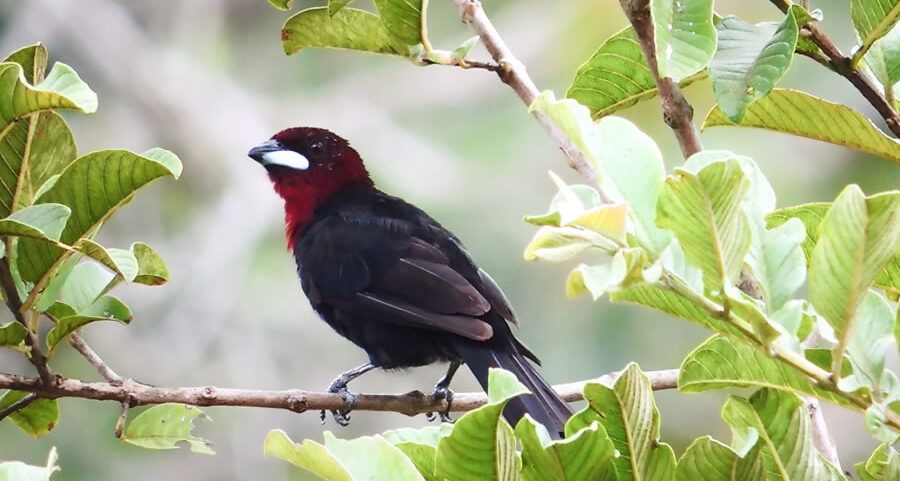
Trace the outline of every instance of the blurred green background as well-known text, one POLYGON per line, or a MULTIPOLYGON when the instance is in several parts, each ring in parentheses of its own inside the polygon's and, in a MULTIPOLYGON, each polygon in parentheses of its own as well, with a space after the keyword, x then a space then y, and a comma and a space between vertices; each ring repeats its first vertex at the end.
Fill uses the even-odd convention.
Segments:
MULTIPOLYGON (((536 228, 521 221, 524 214, 542 213, 555 191, 546 172, 551 168, 570 183, 581 182, 515 95, 490 72, 436 66, 418 67, 401 59, 339 51, 304 51, 292 58, 282 54, 278 32, 288 14, 271 8, 264 0, 193 0, 173 3, 141 0, 0 0, 0 54, 40 41, 48 46, 52 59, 69 63, 100 96, 100 110, 89 116, 67 114, 82 153, 104 148, 127 148, 139 152, 156 145, 176 152, 185 164, 181 180, 154 183, 109 222, 100 238, 105 246, 126 247, 136 240, 148 242, 167 260, 173 279, 164 288, 128 287, 119 293, 136 314, 132 325, 94 324, 84 337, 121 375, 159 386, 208 385, 268 389, 323 389, 337 373, 365 361, 363 352, 337 336, 312 313, 301 291, 283 237, 281 205, 261 168, 244 155, 248 149, 282 128, 300 125, 324 126, 353 141, 381 188, 419 205, 456 233, 505 290, 521 319, 520 336, 543 358, 545 375, 554 382, 588 379, 637 361, 645 370, 672 368, 709 332, 646 309, 564 297, 564 279, 576 262, 559 265, 524 262, 521 253, 536 228)), ((33 441, 9 423, 0 423, 0 458, 42 464, 51 445, 59 448, 62 471, 53 479, 307 479, 284 462, 262 457, 262 439, 271 428, 283 428, 295 439, 320 439, 323 428, 346 438, 426 422, 424 418, 357 411, 349 428, 319 423, 318 415, 243 408, 208 408, 214 422, 201 422, 195 432, 215 442, 216 457, 146 450, 117 442, 112 431, 119 410, 116 404, 64 399, 60 426, 46 437, 33 441)), ((615 0, 543 1, 483 1, 487 12, 539 86, 563 96, 576 70, 603 40, 627 24, 615 0)), ((858 182, 867 193, 900 187, 898 168, 883 160, 830 145, 759 131, 718 128, 702 134, 706 148, 726 148, 757 159, 778 193, 780 206, 833 199, 845 183, 858 182)), ((662 415, 662 437, 680 454, 690 440, 702 434, 731 439, 718 414, 725 392, 692 395, 661 391, 657 397, 662 415)), ((848 82, 804 58, 798 58, 782 86, 794 86, 874 114, 848 82)), ((369 374, 351 384, 356 392, 428 391, 444 369, 440 366, 407 371, 369 374)), ((845 466, 863 459, 875 444, 864 431, 861 416, 825 406, 845 466)), ((662 122, 657 98, 622 113, 659 142, 669 169, 683 162, 674 138, 662 122)), ((452 49, 471 35, 448 2, 433 0, 429 11, 431 39, 436 48, 452 49)), ((825 12, 824 30, 846 51, 853 45, 847 1, 812 1, 825 12)), ((754 22, 780 19, 780 13, 765 0, 719 0, 716 11, 754 22)), ((52 363, 63 375, 92 380, 99 378, 69 347, 57 351, 52 363)), ((713 103, 708 80, 685 89, 699 124, 713 103)), ((1 370, 31 374, 30 366, 12 352, 0 352, 1 370)), ((478 389, 467 371, 453 383, 457 391, 478 389)), ((294 10, 326 3, 296 0, 294 10)), ((472 55, 485 60, 487 54, 478 46, 472 55)))

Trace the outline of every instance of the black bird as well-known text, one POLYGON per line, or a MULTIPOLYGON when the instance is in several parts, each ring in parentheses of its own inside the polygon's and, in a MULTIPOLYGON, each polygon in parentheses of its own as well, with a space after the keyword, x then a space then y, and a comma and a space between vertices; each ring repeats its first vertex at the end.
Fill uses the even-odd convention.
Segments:
POLYGON ((334 330, 366 351, 369 362, 346 372, 334 380, 328 390, 342 394, 348 409, 334 412, 336 421, 345 425, 355 397, 347 390, 347 382, 374 368, 397 369, 449 361, 448 373, 435 385, 435 395, 451 400, 450 381, 460 364, 465 363, 486 390, 489 368, 498 367, 511 371, 533 393, 510 401, 503 415, 513 425, 527 412, 555 437, 561 437, 571 410, 528 361, 539 363, 539 359, 512 334, 509 323, 518 324, 511 306, 494 280, 474 262, 458 239, 419 208, 376 189, 358 153, 342 138, 325 129, 302 127, 283 130, 247 154, 265 167, 277 193, 285 200, 287 246, 293 250, 301 285, 313 308, 334 330))

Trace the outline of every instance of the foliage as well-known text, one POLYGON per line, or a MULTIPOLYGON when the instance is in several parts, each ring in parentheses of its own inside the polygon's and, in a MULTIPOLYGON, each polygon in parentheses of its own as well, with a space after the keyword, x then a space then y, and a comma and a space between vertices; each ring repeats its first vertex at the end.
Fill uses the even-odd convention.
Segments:
MULTIPOLYGON (((860 420, 881 446, 855 470, 864 480, 895 479, 900 471, 900 459, 892 446, 900 431, 900 381, 884 363, 888 351, 900 338, 896 301, 900 295, 900 190, 867 194, 850 184, 832 201, 776 209, 775 192, 754 160, 730 151, 700 151, 667 174, 658 144, 629 121, 609 115, 660 94, 658 76, 681 86, 709 76, 717 103, 702 125, 753 127, 834 143, 900 163, 899 143, 855 109, 798 91, 775 88, 797 55, 806 55, 852 79, 873 77, 882 87, 875 95, 895 109, 894 88, 900 77, 900 3, 890 0, 851 0, 851 21, 859 42, 851 58, 830 63, 813 37, 823 13, 780 1, 784 15, 754 26, 734 16, 717 17, 713 0, 650 0, 652 45, 642 44, 634 28, 626 28, 605 41, 576 74, 565 99, 548 90, 535 97, 528 110, 553 124, 598 174, 589 185, 568 185, 552 174, 558 190, 546 214, 525 217, 539 228, 524 253, 527 260, 558 262, 580 259, 566 281, 566 292, 646 306, 706 327, 714 333, 683 360, 678 387, 684 393, 735 387, 754 388, 747 397, 729 396, 721 415, 733 432, 730 444, 706 436, 696 439, 680 457, 658 437, 660 421, 648 378, 632 363, 611 386, 588 383, 583 390, 588 406, 568 420, 565 439, 552 440, 546 429, 527 416, 512 427, 500 416, 506 403, 525 389, 508 371, 492 370, 488 404, 462 416, 456 423, 341 441, 326 431, 323 444, 308 439, 296 444, 281 430, 269 432, 264 451, 326 479, 501 480, 847 479, 816 450, 804 397, 814 397, 863 413, 860 420)), ((107 219, 152 180, 182 173, 177 156, 157 148, 141 154, 108 149, 79 157, 69 128, 55 110, 68 109, 90 114, 97 108, 96 96, 68 65, 57 63, 46 75, 47 51, 38 44, 15 52, 0 65, 0 158, 0 234, 4 255, 0 262, 0 286, 18 321, 0 326, 0 346, 18 350, 36 363, 73 333, 96 320, 131 321, 131 310, 108 292, 122 282, 161 285, 169 277, 164 262, 149 246, 137 242, 128 249, 106 248, 93 240, 107 219), (43 317, 54 325, 39 343, 43 317)), ((428 36, 426 0, 374 0, 375 12, 349 7, 350 1, 331 0, 290 16, 282 28, 282 50, 291 55, 308 48, 339 48, 404 58, 416 64, 442 64, 469 68, 478 63, 468 58, 474 39, 450 50, 434 49, 428 36)), ((199 409, 181 405, 161 405, 140 414, 123 432, 125 442, 164 450, 186 441, 194 452, 212 454, 206 442, 190 434, 199 409)), ((40 398, 11 414, 9 419, 33 437, 43 435, 60 421, 57 401, 40 398)), ((23 479, 47 479, 55 468, 55 451, 46 468, 0 463, 0 475, 19 470, 23 479)), ((0 401, 0 410, 27 400, 25 392, 8 391, 0 401)), ((506 82, 509 66, 497 58, 495 69, 506 82)), ((269 0, 277 9, 290 9, 291 0, 269 0)))

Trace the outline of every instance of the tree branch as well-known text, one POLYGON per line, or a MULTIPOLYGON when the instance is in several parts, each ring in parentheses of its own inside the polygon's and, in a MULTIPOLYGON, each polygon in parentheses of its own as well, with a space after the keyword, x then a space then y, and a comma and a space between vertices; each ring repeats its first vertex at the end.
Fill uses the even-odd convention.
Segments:
MULTIPOLYGON (((72 379, 59 379, 57 383, 46 386, 39 379, 0 372, 0 388, 32 392, 39 398, 55 399, 68 397, 97 400, 108 400, 126 404, 131 407, 167 403, 181 403, 199 406, 235 406, 283 409, 295 412, 341 409, 345 407, 344 402, 338 394, 306 391, 297 389, 274 391, 209 387, 155 387, 125 379, 115 383, 107 382, 90 383, 72 379)), ((357 411, 391 411, 412 416, 423 413, 447 410, 446 401, 418 391, 393 395, 373 394, 359 394, 353 408, 357 411)), ((617 371, 591 380, 558 385, 554 387, 563 399, 570 402, 583 399, 582 392, 585 384, 590 383, 612 384, 618 376, 617 371)), ((487 396, 483 393, 455 393, 450 411, 469 411, 487 403, 487 396)), ((675 388, 677 384, 678 369, 645 372, 654 390, 675 388)))
POLYGON ((5 408, 0 409, 0 421, 1 421, 11 414, 26 407, 34 401, 38 399, 37 395, 33 393, 30 393, 11 404, 5 408))
MULTIPOLYGON (((6 300, 7 305, 17 321, 25 327, 26 331, 25 343, 29 350, 27 357, 34 366, 38 373, 42 382, 48 386, 52 385, 54 381, 54 376, 50 370, 47 363, 47 359, 40 347, 40 342, 36 334, 32 330, 21 311, 22 303, 10 269, 9 260, 8 255, 0 261, 0 287, 6 300)), ((7 253, 11 251, 8 244, 7 246, 7 253)))
MULTIPOLYGON (((450 0, 458 10, 462 22, 468 24, 478 36, 492 58, 500 68, 496 71, 501 80, 512 88, 526 106, 530 106, 540 92, 528 74, 524 65, 512 53, 485 13, 479 0, 450 0)), ((549 117, 539 111, 531 112, 542 127, 568 158, 570 166, 592 183, 596 183, 596 173, 593 167, 574 144, 549 117)))
POLYGON ((633 27, 637 38, 648 64, 649 69, 656 83, 662 103, 663 118, 665 123, 672 129, 682 151, 684 157, 687 158, 703 149, 698 130, 693 123, 693 108, 681 93, 678 83, 668 77, 660 77, 657 60, 653 25, 650 13, 649 0, 619 0, 622 8, 633 27))
MULTIPOLYGON (((820 30, 817 24, 813 22, 803 27, 803 33, 809 37, 822 51, 832 69, 852 83, 863 96, 875 109, 884 120, 891 131, 894 135, 900 137, 900 117, 875 84, 857 68, 853 66, 852 58, 844 55, 825 33, 820 30)), ((792 5, 791 0, 769 0, 786 14, 792 5)))
POLYGON ((93 366, 104 379, 111 383, 119 383, 123 379, 110 367, 99 356, 84 340, 78 333, 73 332, 69 336, 69 343, 93 366))

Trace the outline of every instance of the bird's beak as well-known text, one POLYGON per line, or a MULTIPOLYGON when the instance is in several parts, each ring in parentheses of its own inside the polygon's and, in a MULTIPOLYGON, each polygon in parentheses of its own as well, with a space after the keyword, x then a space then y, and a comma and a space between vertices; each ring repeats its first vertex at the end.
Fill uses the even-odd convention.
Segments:
POLYGON ((272 166, 281 166, 297 170, 307 170, 310 164, 307 158, 298 152, 284 148, 276 139, 271 139, 253 148, 248 152, 248 156, 255 160, 265 167, 272 166))

